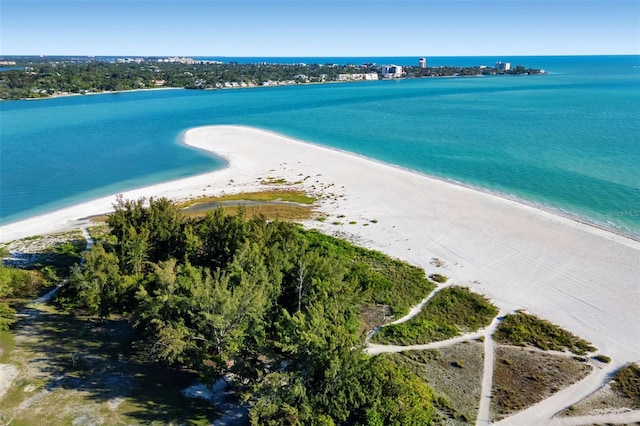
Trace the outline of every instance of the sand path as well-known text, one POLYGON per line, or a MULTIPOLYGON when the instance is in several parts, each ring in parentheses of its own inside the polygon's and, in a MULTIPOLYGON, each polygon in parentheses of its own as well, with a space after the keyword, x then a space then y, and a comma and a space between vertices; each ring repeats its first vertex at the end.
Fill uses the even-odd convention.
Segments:
MULTIPOLYGON (((62 287, 67 284, 68 280, 63 280, 54 288, 52 290, 36 299, 27 306, 33 309, 34 305, 47 303, 52 300, 57 293, 60 289, 62 287)), ((93 245, 94 241, 89 232, 86 226, 80 228, 87 242, 84 251, 88 251, 93 245)), ((84 263, 85 259, 83 256, 80 260, 80 264, 84 263)))
MULTIPOLYGON (((15 366, 8 364, 0 364, 0 400, 11 386, 14 380, 19 376, 20 372, 15 366)), ((25 310, 19 314, 25 317, 30 317, 37 316, 40 312, 36 309, 36 305, 41 304, 47 304, 67 281, 63 280, 60 284, 44 295, 37 298, 27 305, 25 310)), ((86 246, 84 250, 86 251, 90 249, 94 242, 86 227, 82 227, 81 230, 87 242, 86 246)), ((84 256, 80 261, 84 263, 84 256)))
MULTIPOLYGON (((596 366, 590 374, 582 380, 568 387, 561 390, 552 396, 538 403, 501 421, 496 423, 496 425, 511 425, 515 426, 543 424, 549 424, 557 413, 586 397, 601 387, 609 380, 615 369, 609 365, 604 366, 596 366)), ((610 423, 609 419, 606 423, 610 423)))
POLYGON ((619 425, 636 424, 640 423, 640 410, 629 411, 620 413, 585 416, 560 418, 555 418, 548 424, 551 426, 571 426, 604 424, 609 425, 619 425))
POLYGON ((437 293, 443 289, 452 285, 452 282, 449 282, 439 286, 426 297, 417 305, 415 307, 411 308, 408 314, 390 323, 389 325, 393 325, 403 323, 410 320, 414 317, 422 310, 426 303, 434 297, 437 293))
POLYGON ((493 334, 501 323, 504 313, 500 312, 487 328, 484 335, 484 356, 483 375, 480 399, 476 423, 477 426, 491 424, 490 415, 490 411, 492 392, 494 364, 494 355, 495 343, 493 338, 493 334))
MULTIPOLYGON (((493 320, 489 326, 476 332, 469 333, 447 340, 415 345, 393 345, 373 344, 368 341, 383 327, 379 327, 367 336, 367 345, 364 351, 371 355, 385 353, 395 353, 413 350, 419 350, 438 349, 455 345, 467 341, 484 338, 484 352, 483 375, 476 425, 481 426, 494 424, 507 426, 540 425, 548 424, 559 425, 576 425, 600 423, 614 424, 621 420, 625 423, 640 421, 640 411, 631 411, 623 413, 613 413, 591 416, 560 418, 553 417, 559 412, 588 396, 607 383, 615 372, 615 368, 607 364, 598 363, 590 374, 580 381, 537 403, 526 409, 496 423, 491 420, 491 405, 494 363, 495 342, 493 335, 504 317, 505 313, 501 311, 493 320)), ((384 326, 406 322, 413 318, 436 293, 445 286, 436 289, 407 315, 384 326)), ((555 355, 566 356, 572 356, 572 354, 554 351, 546 351, 555 355)))

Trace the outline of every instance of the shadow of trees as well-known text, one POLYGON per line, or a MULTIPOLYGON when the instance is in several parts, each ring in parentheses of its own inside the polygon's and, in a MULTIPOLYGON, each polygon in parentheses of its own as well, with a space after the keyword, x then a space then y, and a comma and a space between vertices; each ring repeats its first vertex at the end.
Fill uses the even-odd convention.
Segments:
MULTIPOLYGON (((185 397, 180 391, 192 385, 198 377, 194 372, 174 368, 155 362, 144 352, 144 348, 135 345, 135 335, 128 321, 123 319, 105 321, 101 324, 95 320, 65 314, 45 312, 34 309, 23 310, 24 318, 13 326, 13 333, 20 337, 20 345, 26 359, 22 360, 27 371, 32 371, 45 382, 43 390, 19 402, 21 409, 28 410, 31 405, 57 403, 44 401, 42 395, 61 389, 81 392, 86 402, 105 403, 115 416, 124 416, 135 423, 188 424, 205 422, 209 423, 221 413, 211 401, 185 397)), ((91 423, 91 419, 79 419, 80 423, 91 423)), ((80 417, 88 415, 79 413, 80 417)))

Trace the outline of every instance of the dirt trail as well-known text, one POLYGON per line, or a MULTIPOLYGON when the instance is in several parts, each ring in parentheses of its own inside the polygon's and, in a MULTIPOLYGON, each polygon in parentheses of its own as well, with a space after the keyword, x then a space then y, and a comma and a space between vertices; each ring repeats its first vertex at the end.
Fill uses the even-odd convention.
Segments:
POLYGON ((439 292, 443 289, 451 286, 453 282, 449 282, 439 286, 435 289, 417 305, 412 308, 411 309, 408 314, 388 324, 389 325, 394 325, 402 323, 408 321, 417 315, 423 308, 427 302, 431 299, 439 292))
MULTIPOLYGON (((61 288, 63 286, 67 283, 67 280, 62 280, 57 286, 47 293, 37 298, 27 305, 25 309, 16 315, 24 317, 33 317, 38 315, 39 311, 35 309, 37 305, 45 304, 49 302, 61 288)), ((15 366, 8 364, 0 364, 0 400, 6 391, 10 388, 13 381, 19 374, 19 370, 15 366)), ((94 244, 94 242, 86 227, 82 227, 81 230, 87 242, 85 249, 86 252, 94 244)), ((80 261, 84 263, 84 256, 80 261)))
MULTIPOLYGON (((492 423, 490 409, 491 405, 494 364, 495 342, 492 336, 506 313, 502 309, 489 326, 476 332, 466 334, 447 340, 418 345, 387 345, 370 343, 370 338, 378 332, 381 326, 374 330, 367 336, 367 345, 365 350, 368 354, 373 355, 384 353, 396 353, 411 350, 418 350, 437 349, 480 338, 484 338, 484 358, 482 388, 476 421, 476 426, 483 426, 492 424, 521 426, 536 425, 583 425, 601 423, 627 423, 640 422, 640 410, 591 416, 557 418, 553 417, 562 410, 586 397, 604 385, 620 365, 597 363, 593 371, 584 379, 562 390, 550 397, 526 409, 496 423, 492 423)), ((406 315, 390 324, 398 324, 409 320, 419 313, 427 301, 448 284, 437 288, 406 315)))
POLYGON ((640 423, 640 410, 633 410, 620 413, 584 416, 574 417, 554 418, 549 423, 550 426, 576 426, 583 425, 606 424, 635 424, 640 423))
MULTIPOLYGON (((558 392, 552 396, 495 424, 505 426, 510 425, 519 426, 526 425, 549 424, 557 413, 586 397, 608 382, 610 378, 617 366, 609 364, 601 364, 601 366, 596 366, 590 374, 582 380, 558 392)), ((609 420, 609 415, 604 415, 604 423, 616 423, 609 420)))
POLYGON ((493 335, 504 317, 504 313, 500 312, 492 322, 486 329, 484 335, 485 339, 484 344, 484 361, 482 387, 476 423, 477 426, 491 424, 490 415, 490 410, 492 391, 494 364, 494 352, 495 344, 493 335))
MULTIPOLYGON (((396 325, 408 321, 417 315, 423 308, 426 303, 435 296, 438 292, 453 284, 449 283, 450 284, 444 284, 436 288, 415 306, 411 308, 408 314, 394 321, 375 328, 368 333, 365 340, 368 347, 367 351, 369 354, 382 353, 380 352, 375 352, 375 347, 391 348, 391 345, 378 345, 369 343, 370 339, 383 327, 390 325, 396 325)), ((401 351, 382 350, 382 352, 400 352, 401 351)))
MULTIPOLYGON (((640 410, 589 416, 554 418, 557 413, 594 392, 609 380, 614 371, 621 366, 614 364, 598 364, 593 372, 584 379, 544 400, 495 424, 504 425, 568 425, 583 425, 601 423, 627 423, 640 422, 640 410)), ((476 424, 482 426, 492 424, 490 418, 491 393, 493 378, 495 342, 492 337, 504 314, 502 310, 487 328, 448 340, 419 345, 406 346, 373 344, 368 341, 379 329, 372 331, 367 338, 366 352, 371 355, 383 353, 443 348, 467 341, 484 338, 484 358, 482 387, 476 424)), ((406 315, 390 324, 399 324, 410 320, 420 312, 428 301, 441 290, 454 283, 450 282, 436 288, 406 315)), ((8 389, 19 372, 14 367, 3 363, 0 367, 0 399, 3 393, 2 385, 8 389)), ((43 304, 49 302, 66 280, 50 292, 33 301, 27 308, 33 308, 35 304, 43 304)), ((87 242, 85 250, 89 250, 94 243, 86 227, 82 227, 82 232, 87 242)), ((236 412, 231 412, 222 419, 221 425, 235 420, 236 412)))
POLYGON ((396 353, 411 350, 421 350, 436 349, 450 346, 467 341, 474 340, 485 336, 485 330, 481 330, 477 332, 468 333, 451 339, 424 344, 403 346, 401 345, 388 345, 368 343, 368 344, 364 351, 370 355, 374 355, 382 353, 396 353))
MULTIPOLYGON (((27 306, 29 308, 33 308, 35 305, 49 303, 57 293, 57 292, 69 281, 65 279, 59 283, 56 287, 44 295, 36 299, 27 306)), ((93 245, 94 241, 86 227, 82 227, 81 230, 87 242, 84 251, 88 251, 93 245)), ((83 256, 80 260, 80 264, 84 263, 85 259, 83 256)))

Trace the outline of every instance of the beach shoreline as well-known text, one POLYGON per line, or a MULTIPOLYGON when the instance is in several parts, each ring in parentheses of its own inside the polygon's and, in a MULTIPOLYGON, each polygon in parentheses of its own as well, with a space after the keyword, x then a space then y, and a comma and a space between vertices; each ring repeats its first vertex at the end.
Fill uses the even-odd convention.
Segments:
POLYGON ((76 93, 72 92, 66 93, 55 93, 47 96, 31 98, 9 99, 0 99, 0 101, 30 101, 49 100, 61 98, 83 96, 92 96, 103 95, 141 92, 152 91, 185 89, 181 87, 154 87, 152 88, 145 88, 125 90, 108 91, 94 92, 76 93))
MULTIPOLYGON (((533 202, 513 195, 470 184, 457 180, 433 175, 400 165, 386 162, 356 153, 307 141, 303 141, 299 140, 299 142, 314 146, 331 150, 345 155, 352 156, 372 162, 381 165, 396 168, 411 173, 419 175, 427 179, 432 179, 450 185, 458 186, 490 196, 504 199, 513 202, 557 216, 609 233, 615 234, 623 238, 629 239, 636 242, 640 242, 640 234, 636 234, 631 231, 625 231, 615 227, 596 222, 579 214, 533 202)), ((282 133, 256 128, 256 129, 282 138, 291 139, 293 138, 282 133)), ((201 149, 210 154, 212 153, 227 162, 226 167, 228 167, 228 162, 226 158, 222 157, 217 154, 206 149, 201 149)), ((186 142, 185 145, 190 146, 186 142)))
MULTIPOLYGON (((160 197, 181 201, 195 198, 268 189, 262 182, 269 177, 286 180, 293 187, 319 196, 318 211, 329 219, 323 222, 312 220, 303 224, 383 252, 421 267, 427 272, 447 275, 454 282, 490 297, 498 307, 507 312, 522 309, 549 320, 590 341, 618 365, 640 360, 640 331, 636 329, 638 316, 634 307, 640 305, 640 289, 636 280, 640 273, 640 242, 619 234, 514 200, 349 153, 292 139, 272 132, 241 126, 209 126, 190 129, 184 133, 184 142, 191 147, 209 152, 226 160, 226 167, 196 176, 122 192, 124 199, 160 197), (433 266, 435 258, 442 266, 433 266)), ((0 242, 79 227, 88 224, 91 217, 112 211, 115 194, 0 227, 0 242)))
MULTIPOLYGON (((393 163, 389 163, 352 152, 307 141, 297 140, 298 142, 366 160, 376 164, 391 167, 438 181, 450 185, 458 186, 494 197, 500 198, 576 222, 607 233, 615 234, 625 239, 629 239, 635 242, 640 242, 640 229, 637 233, 630 229, 622 229, 618 226, 597 221, 584 215, 539 203, 506 193, 448 178, 430 174, 393 163)), ((105 197, 115 199, 116 195, 121 194, 138 193, 143 190, 152 193, 156 187, 177 182, 185 182, 185 186, 190 185, 185 181, 206 176, 229 167, 229 160, 215 151, 207 148, 194 146, 185 141, 185 136, 192 129, 188 129, 181 132, 177 139, 178 143, 212 156, 224 161, 224 165, 211 171, 185 178, 132 187, 125 190, 85 201, 77 202, 65 207, 58 207, 23 218, 16 219, 6 223, 0 223, 0 243, 9 241, 1 235, 3 228, 10 229, 19 224, 50 215, 54 215, 58 212, 79 206, 84 206, 89 203, 101 203, 105 197)), ((285 134, 269 130, 254 128, 255 129, 281 138, 294 139, 285 134)), ((110 203, 108 208, 101 212, 94 212, 89 216, 100 216, 108 213, 112 210, 110 203)), ((180 88, 157 88, 153 89, 140 89, 135 91, 154 90, 168 90, 180 88)), ((128 92, 126 91, 111 92, 91 93, 95 95, 128 92)), ((190 199, 179 194, 177 199, 183 201, 190 199)), ((236 125, 232 127, 244 128, 249 126, 236 125)), ((223 125, 215 125, 215 127, 230 127, 223 125)), ((176 200, 173 195, 168 197, 176 200)))

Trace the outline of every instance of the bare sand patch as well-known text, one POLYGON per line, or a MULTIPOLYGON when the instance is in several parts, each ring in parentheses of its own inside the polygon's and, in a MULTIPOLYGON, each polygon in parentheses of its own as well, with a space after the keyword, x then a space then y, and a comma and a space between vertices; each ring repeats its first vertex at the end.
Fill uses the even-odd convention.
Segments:
POLYGON ((18 370, 15 366, 8 364, 0 364, 0 399, 2 399, 13 383, 13 381, 18 375, 18 370))

